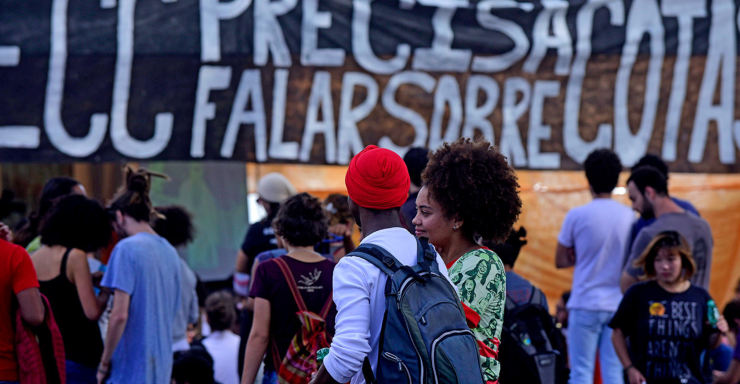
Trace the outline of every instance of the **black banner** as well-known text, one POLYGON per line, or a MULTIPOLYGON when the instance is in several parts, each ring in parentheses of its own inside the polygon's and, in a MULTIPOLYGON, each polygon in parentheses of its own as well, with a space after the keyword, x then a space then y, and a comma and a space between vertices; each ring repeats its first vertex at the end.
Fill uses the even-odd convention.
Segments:
POLYGON ((3 0, 0 11, 0 162, 110 161, 123 158, 157 160, 234 160, 344 164, 367 144, 378 144, 403 154, 410 146, 436 147, 461 136, 482 135, 497 144, 516 168, 549 169, 577 169, 590 151, 602 147, 614 148, 628 167, 649 151, 672 163, 672 170, 694 172, 736 172, 740 126, 736 110, 738 10, 734 0, 592 0, 588 1, 436 0, 199 0, 3 0))

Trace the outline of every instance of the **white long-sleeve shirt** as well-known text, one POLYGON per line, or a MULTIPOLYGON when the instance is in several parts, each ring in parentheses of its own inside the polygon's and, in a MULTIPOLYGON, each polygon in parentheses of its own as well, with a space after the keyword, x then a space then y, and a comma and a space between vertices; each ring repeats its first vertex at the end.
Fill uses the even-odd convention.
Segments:
MULTIPOLYGON (((333 277, 333 298, 338 311, 336 318, 335 333, 331 346, 330 353, 323 362, 330 375, 338 382, 345 383, 351 379, 352 384, 366 383, 362 373, 362 363, 367 355, 374 372, 376 372, 381 329, 385 310, 385 287, 387 275, 368 262, 358 257, 343 257, 335 267, 333 277)), ((363 239, 362 244, 370 243, 381 246, 395 257, 401 264, 412 266, 417 264, 417 247, 416 238, 403 228, 390 228, 375 232, 363 239)), ((437 261, 441 274, 449 279, 445 265, 441 258, 437 254, 437 261)))

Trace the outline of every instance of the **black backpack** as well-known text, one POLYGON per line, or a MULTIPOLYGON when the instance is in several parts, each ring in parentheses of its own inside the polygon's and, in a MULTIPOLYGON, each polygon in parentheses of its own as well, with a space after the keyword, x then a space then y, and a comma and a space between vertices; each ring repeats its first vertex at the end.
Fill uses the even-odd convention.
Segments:
POLYGON ((546 308, 541 305, 543 294, 539 289, 534 287, 528 304, 518 305, 507 295, 499 357, 501 368, 499 379, 500 384, 514 384, 518 383, 537 384, 554 384, 567 383, 569 373, 567 367, 567 357, 565 353, 565 343, 561 331, 555 325, 555 321, 546 308))

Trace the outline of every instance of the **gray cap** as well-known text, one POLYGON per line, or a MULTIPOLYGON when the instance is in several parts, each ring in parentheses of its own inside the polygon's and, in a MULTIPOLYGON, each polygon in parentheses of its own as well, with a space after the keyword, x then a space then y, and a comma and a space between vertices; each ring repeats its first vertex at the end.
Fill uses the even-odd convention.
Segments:
POLYGON ((271 203, 281 203, 288 198, 297 194, 297 191, 287 178, 283 175, 279 173, 274 172, 266 175, 259 180, 257 187, 257 192, 260 198, 271 203))

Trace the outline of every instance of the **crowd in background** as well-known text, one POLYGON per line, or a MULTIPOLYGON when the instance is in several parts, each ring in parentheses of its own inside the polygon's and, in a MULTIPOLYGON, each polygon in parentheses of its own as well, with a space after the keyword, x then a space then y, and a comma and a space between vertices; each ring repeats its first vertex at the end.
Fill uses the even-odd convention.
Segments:
MULTIPOLYGON (((275 172, 262 177, 257 185, 258 203, 267 211, 264 219, 251 225, 237 255, 231 289, 208 289, 181 255, 196 235, 191 214, 181 206, 154 206, 149 196, 152 178, 167 176, 143 170, 126 169, 124 184, 105 206, 87 197, 84 186, 72 178, 56 177, 45 183, 36 211, 16 229, 0 225, 0 382, 95 383, 277 383, 298 375, 307 383, 360 383, 392 376, 380 353, 391 347, 384 344, 389 278, 377 266, 357 255, 372 248, 387 251, 398 266, 417 266, 418 238, 434 246, 425 268, 451 283, 475 348, 474 363, 485 383, 740 383, 740 294, 720 312, 707 291, 711 277, 713 241, 711 228, 690 202, 670 197, 668 167, 659 157, 647 155, 632 168, 626 186, 633 207, 627 207, 611 198, 623 168, 618 156, 606 148, 592 152, 583 164, 593 200, 569 211, 562 225, 555 254, 556 268, 573 268, 573 287, 558 300, 552 317, 544 293, 515 271, 515 263, 530 234, 514 226, 522 209, 516 174, 501 154, 486 141, 462 139, 431 152, 413 147, 402 159, 393 152, 372 146, 353 157, 345 179, 349 195, 330 195, 324 201, 296 190, 286 177, 275 172), (300 351, 295 344, 310 339, 312 348, 330 347, 328 357, 307 376, 291 365, 300 351), (360 245, 352 240, 359 227, 360 245)), ((423 324, 453 320, 422 316, 423 324)))

